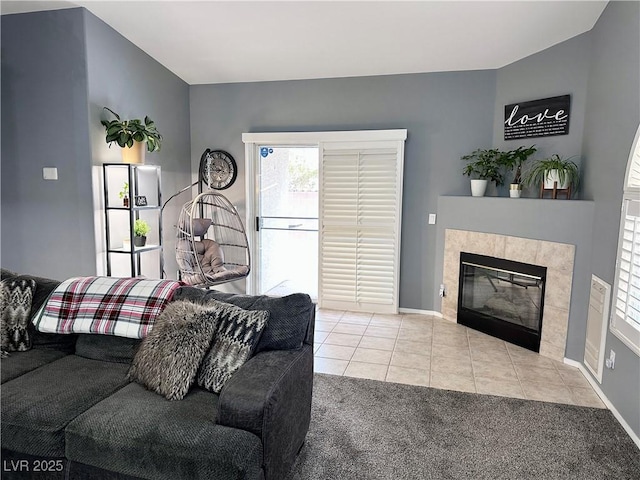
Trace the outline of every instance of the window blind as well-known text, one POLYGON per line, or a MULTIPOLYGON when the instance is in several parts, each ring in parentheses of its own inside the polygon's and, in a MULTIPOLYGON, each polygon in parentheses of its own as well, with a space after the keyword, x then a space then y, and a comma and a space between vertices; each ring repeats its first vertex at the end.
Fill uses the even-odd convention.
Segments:
POLYGON ((620 249, 618 284, 615 308, 615 313, 618 319, 630 323, 640 331, 640 201, 629 199, 625 199, 624 204, 622 235, 620 249))
POLYGON ((403 142, 354 142, 349 145, 321 144, 321 182, 320 283, 320 301, 321 307, 384 313, 396 313, 398 308, 398 286, 402 188, 403 142))
POLYGON ((636 147, 629 167, 629 171, 627 177, 626 188, 640 189, 640 148, 636 147))
POLYGON ((640 356, 640 126, 636 136, 628 161, 624 189, 620 230, 616 268, 614 306, 610 326, 611 331, 633 351, 640 356))

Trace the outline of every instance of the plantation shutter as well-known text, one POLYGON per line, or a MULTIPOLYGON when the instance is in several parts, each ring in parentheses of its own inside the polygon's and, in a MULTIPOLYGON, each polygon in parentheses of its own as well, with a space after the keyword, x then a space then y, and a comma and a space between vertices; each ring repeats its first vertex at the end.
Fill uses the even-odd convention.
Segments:
POLYGON ((611 317, 610 330, 640 357, 640 128, 639 126, 628 162, 625 180, 623 198, 615 282, 613 313, 611 317))
POLYGON ((356 311, 365 311, 381 313, 397 313, 398 301, 403 159, 404 140, 373 142, 369 141, 332 143, 321 143, 321 169, 319 299, 320 307, 356 311))
POLYGON ((615 302, 615 315, 621 320, 631 323, 636 329, 640 330, 640 201, 636 200, 626 199, 624 203, 622 234, 620 251, 617 296, 615 302))
POLYGON ((640 147, 636 146, 629 168, 625 190, 633 189, 637 189, 637 191, 640 191, 640 147))

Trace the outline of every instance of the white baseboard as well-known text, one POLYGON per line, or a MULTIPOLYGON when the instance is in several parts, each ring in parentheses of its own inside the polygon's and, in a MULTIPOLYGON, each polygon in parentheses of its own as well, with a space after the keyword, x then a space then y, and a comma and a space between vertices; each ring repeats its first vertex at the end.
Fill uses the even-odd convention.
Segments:
POLYGON ((428 310, 413 309, 407 308, 399 308, 399 313, 418 314, 434 316, 441 318, 443 318, 443 315, 439 312, 428 310))
POLYGON ((582 363, 568 358, 564 358, 564 363, 571 366, 578 368, 583 374, 603 402, 611 412, 634 442, 640 450, 640 438, 628 424, 607 397, 601 389, 599 384, 594 379, 582 363))

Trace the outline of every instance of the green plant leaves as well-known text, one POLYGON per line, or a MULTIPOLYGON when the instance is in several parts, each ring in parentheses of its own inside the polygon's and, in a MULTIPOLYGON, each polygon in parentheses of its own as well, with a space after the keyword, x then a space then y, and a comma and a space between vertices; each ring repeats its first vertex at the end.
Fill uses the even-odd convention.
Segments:
POLYGON ((525 174, 522 182, 529 186, 538 186, 546 180, 550 171, 555 170, 558 172, 558 180, 561 185, 567 180, 573 189, 577 188, 579 184, 579 170, 576 163, 569 159, 564 159, 557 154, 555 154, 548 158, 537 160, 533 166, 525 174))
POLYGON ((160 150, 163 137, 157 130, 153 121, 146 115, 144 119, 144 124, 141 119, 122 120, 118 114, 107 107, 102 107, 112 114, 117 119, 112 121, 101 120, 101 124, 105 127, 106 133, 105 139, 108 144, 115 142, 121 147, 132 147, 135 141, 146 142, 148 151, 152 152, 160 150))
POLYGON ((134 223, 134 235, 137 236, 146 236, 150 231, 151 230, 149 224, 144 220, 140 219, 136 219, 134 223))
POLYGON ((500 161, 503 152, 497 149, 478 149, 470 154, 461 157, 462 160, 470 162, 463 170, 464 175, 476 177, 480 179, 485 179, 493 181, 499 186, 504 183, 504 176, 501 170, 503 166, 500 161))

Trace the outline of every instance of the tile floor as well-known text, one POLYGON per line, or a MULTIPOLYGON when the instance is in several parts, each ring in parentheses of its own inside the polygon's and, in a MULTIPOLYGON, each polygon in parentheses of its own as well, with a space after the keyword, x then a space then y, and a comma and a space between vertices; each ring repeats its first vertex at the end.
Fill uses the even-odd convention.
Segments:
POLYGON ((602 408, 606 408, 583 375, 578 369, 539 355, 533 352, 465 327, 433 316, 410 314, 388 315, 348 312, 321 309, 317 311, 315 337, 315 372, 426 386, 437 388, 602 408))

